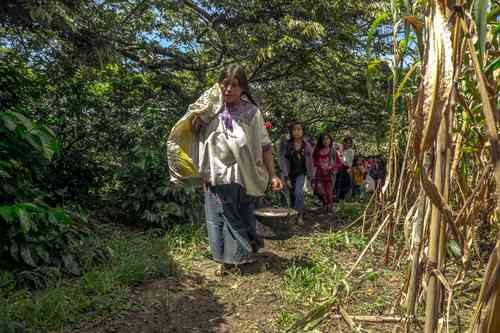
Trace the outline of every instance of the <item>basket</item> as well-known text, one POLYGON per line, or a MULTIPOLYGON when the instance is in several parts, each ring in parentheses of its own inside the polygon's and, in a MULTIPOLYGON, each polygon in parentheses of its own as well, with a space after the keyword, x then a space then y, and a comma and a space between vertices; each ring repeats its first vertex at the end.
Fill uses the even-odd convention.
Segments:
POLYGON ((288 207, 265 207, 257 209, 254 212, 256 219, 262 226, 258 226, 259 232, 263 238, 274 239, 281 239, 288 238, 291 232, 298 213, 297 211, 290 207, 290 203, 284 191, 280 191, 281 195, 285 196, 288 207))

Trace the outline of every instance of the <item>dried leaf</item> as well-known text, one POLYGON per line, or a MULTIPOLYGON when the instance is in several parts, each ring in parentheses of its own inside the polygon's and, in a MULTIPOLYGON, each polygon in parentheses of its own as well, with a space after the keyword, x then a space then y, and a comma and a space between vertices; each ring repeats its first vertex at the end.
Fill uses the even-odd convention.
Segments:
POLYGON ((453 220, 453 213, 451 209, 446 202, 436 187, 424 173, 421 173, 421 178, 420 176, 422 186, 427 196, 435 207, 440 211, 443 216, 445 220, 450 226, 455 238, 459 243, 461 248, 463 249, 463 245, 464 243, 462 235, 459 232, 453 220))
POLYGON ((426 122, 421 149, 422 153, 431 147, 435 140, 438 132, 442 116, 445 111, 448 104, 452 86, 453 78, 453 64, 452 60, 453 52, 451 41, 451 33, 445 11, 441 3, 434 3, 431 7, 431 15, 428 26, 428 39, 425 63, 426 69, 424 79, 424 96, 423 107, 426 118, 426 122))
POLYGON ((477 54, 474 47, 474 41, 470 34, 469 26, 463 17, 460 21, 465 34, 467 37, 467 45, 476 75, 482 103, 483 112, 485 116, 488 133, 491 145, 491 155, 492 163, 494 166, 494 171, 496 186, 496 207, 498 211, 500 208, 500 161, 499 157, 500 151, 500 146, 498 140, 498 131, 494 114, 493 108, 487 87, 485 79, 483 75, 477 54))
POLYGON ((414 127, 413 144, 415 155, 417 161, 422 161, 422 156, 420 148, 422 140, 423 132, 424 117, 423 110, 423 89, 421 85, 417 92, 417 103, 415 107, 415 110, 413 114, 414 127))
POLYGON ((404 16, 403 18, 407 23, 411 24, 415 32, 420 32, 424 27, 424 23, 414 16, 404 16))

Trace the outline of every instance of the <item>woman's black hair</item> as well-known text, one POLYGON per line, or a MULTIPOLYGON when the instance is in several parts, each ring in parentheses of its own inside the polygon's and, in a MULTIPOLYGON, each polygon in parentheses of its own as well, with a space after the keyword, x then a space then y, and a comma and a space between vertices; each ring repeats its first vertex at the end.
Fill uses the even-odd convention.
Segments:
POLYGON ((298 121, 294 121, 289 124, 288 129, 290 136, 289 141, 293 141, 293 138, 292 133, 295 126, 300 126, 304 131, 304 127, 302 123, 298 121))
POLYGON ((332 148, 333 144, 333 138, 330 134, 329 132, 323 132, 318 136, 317 143, 314 149, 313 155, 316 155, 321 149, 325 148, 324 143, 323 145, 323 140, 326 136, 330 138, 330 147, 328 148, 332 148))
POLYGON ((252 104, 257 105, 251 94, 247 77, 244 68, 238 64, 234 63, 227 66, 221 73, 218 80, 219 83, 223 83, 224 80, 229 79, 229 80, 236 79, 238 82, 242 91, 242 95, 246 96, 252 104))

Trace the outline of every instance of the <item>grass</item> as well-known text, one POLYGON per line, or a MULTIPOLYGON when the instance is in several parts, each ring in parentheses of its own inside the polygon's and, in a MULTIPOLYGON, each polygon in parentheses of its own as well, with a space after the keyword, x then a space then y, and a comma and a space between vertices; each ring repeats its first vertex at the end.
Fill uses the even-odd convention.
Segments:
POLYGON ((25 328, 24 332, 31 332, 59 330, 83 321, 90 321, 100 317, 132 309, 141 305, 132 303, 130 297, 131 287, 138 285, 147 280, 173 276, 178 276, 182 274, 173 258, 182 256, 191 258, 201 254, 206 245, 204 233, 200 225, 196 226, 189 225, 176 227, 163 238, 155 235, 104 225, 98 231, 100 242, 109 249, 112 256, 110 261, 93 267, 86 267, 85 272, 78 278, 65 278, 57 274, 49 276, 46 288, 33 290, 21 287, 13 274, 6 272, 0 272, 0 332, 9 332, 6 322, 11 326, 21 322, 25 328))
POLYGON ((176 225, 166 234, 163 240, 169 251, 169 254, 175 259, 183 262, 209 255, 206 231, 206 226, 203 224, 194 226, 188 225, 176 225))
MULTIPOLYGON (((367 254, 356 271, 348 281, 348 291, 342 280, 368 242, 368 238, 361 234, 355 226, 349 229, 314 234, 302 241, 303 254, 293 260, 291 265, 285 270, 281 280, 280 296, 283 306, 276 323, 280 331, 285 331, 292 326, 295 321, 314 306, 330 298, 332 291, 339 285, 343 291, 337 296, 349 313, 356 314, 371 314, 384 313, 391 304, 393 293, 386 292, 388 280, 395 277, 400 277, 400 273, 391 271, 382 266, 378 261, 381 257, 380 253, 383 249, 383 239, 375 241, 372 248, 367 254)), ((342 225, 348 224, 362 214, 364 207, 364 203, 343 201, 337 205, 336 218, 342 225)), ((395 293, 399 290, 391 287, 395 293)))
POLYGON ((344 222, 348 223, 348 221, 353 221, 362 214, 364 209, 366 205, 366 201, 359 202, 361 201, 342 201, 336 204, 337 211, 336 209, 336 219, 341 222, 344 223, 344 222))
POLYGON ((282 331, 286 331, 290 329, 293 325, 300 317, 296 312, 292 312, 286 310, 281 312, 278 319, 277 324, 281 332, 282 331))
MULTIPOLYGON (((29 286, 47 286, 43 288, 21 287, 19 276, 8 272, 0 272, 0 332, 46 332, 78 327, 83 322, 85 327, 92 321, 105 323, 110 320, 125 318, 128 313, 151 310, 151 305, 141 298, 134 297, 134 286, 140 285, 149 280, 171 277, 180 278, 198 274, 200 267, 211 269, 204 225, 189 225, 175 226, 165 235, 153 232, 146 233, 109 225, 104 225, 99 228, 96 246, 106 247, 112 255, 110 260, 97 265, 90 259, 84 268, 82 276, 75 278, 65 278, 57 270, 26 272, 22 280, 37 281, 29 286), (16 331, 14 326, 20 324, 27 328, 22 331, 16 331), (42 281, 44 276, 49 277, 47 282, 42 281), (4 326, 8 322, 11 327, 4 326)), ((316 230, 306 234, 298 234, 286 240, 273 240, 270 248, 280 255, 279 270, 266 273, 267 268, 254 274, 236 274, 229 276, 227 280, 201 286, 204 291, 208 288, 224 306, 226 301, 238 311, 245 311, 259 291, 272 286, 268 291, 274 297, 269 309, 273 319, 272 326, 280 332, 286 331, 308 311, 330 298, 334 289, 340 287, 334 305, 341 305, 351 315, 371 315, 386 314, 398 298, 404 279, 405 260, 399 267, 383 265, 384 235, 375 241, 355 271, 345 283, 343 279, 367 244, 370 237, 362 235, 358 225, 346 229, 339 229, 328 232, 316 230), (238 292, 250 286, 256 290, 256 295, 246 292, 238 292)), ((336 226, 347 225, 362 214, 364 203, 343 202, 337 205, 336 226)), ((457 294, 460 304, 460 315, 463 319, 474 304, 469 291, 461 293, 458 289, 457 294)), ((322 331, 335 332, 348 330, 341 321, 331 319, 324 322, 321 327, 322 331)), ((155 303, 164 320, 169 320, 168 296, 155 303)), ((391 263, 401 249, 396 250, 402 243, 396 235, 390 255, 391 263)), ((480 279, 467 282, 473 290, 479 290, 480 279)), ((384 332, 389 326, 371 326, 384 332)), ((452 314, 453 319, 459 315, 452 314)))
POLYGON ((327 298, 333 290, 342 279, 345 273, 345 267, 339 264, 338 252, 346 248, 350 248, 362 241, 360 238, 346 231, 338 233, 334 232, 326 235, 320 235, 314 236, 306 243, 304 255, 296 258, 292 261, 292 265, 285 270, 282 280, 281 293, 284 301, 289 305, 307 307, 327 298), (356 239, 356 242, 346 242, 345 239, 356 239))

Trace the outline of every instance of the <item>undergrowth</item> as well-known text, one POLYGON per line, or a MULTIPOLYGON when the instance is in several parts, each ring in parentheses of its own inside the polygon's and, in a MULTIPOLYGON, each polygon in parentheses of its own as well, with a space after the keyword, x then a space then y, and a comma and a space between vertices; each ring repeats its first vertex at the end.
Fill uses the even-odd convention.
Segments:
MULTIPOLYGON (((338 229, 327 233, 315 233, 306 239, 298 240, 304 243, 302 247, 304 252, 292 260, 292 264, 285 270, 281 280, 280 296, 284 304, 283 309, 278 317, 277 323, 279 331, 286 331, 309 310, 318 304, 329 299, 334 289, 340 285, 344 290, 349 289, 350 297, 360 300, 366 297, 367 290, 377 291, 381 287, 383 280, 379 278, 384 274, 375 263, 370 261, 362 262, 358 269, 359 272, 349 279, 346 285, 343 279, 360 253, 368 243, 368 238, 362 234, 356 226, 345 230, 338 229)), ((349 224, 362 214, 364 205, 357 202, 342 202, 337 205, 336 218, 339 226, 349 224)), ((363 302, 364 312, 371 311, 382 312, 387 306, 387 297, 379 297, 374 294, 374 301, 369 307, 363 302)), ((370 254, 378 253, 383 243, 376 241, 373 246, 370 254)), ((357 311, 361 309, 351 307, 350 311, 357 311)))
POLYGON ((184 274, 174 261, 173 257, 192 257, 197 255, 206 243, 201 225, 186 225, 175 227, 163 237, 159 237, 153 233, 134 231, 111 225, 102 225, 97 229, 101 245, 108 248, 111 254, 111 261, 91 267, 84 267, 85 272, 78 278, 67 279, 56 273, 48 277, 45 289, 29 289, 19 284, 19 280, 10 272, 0 271, 0 332, 44 332, 54 330, 61 330, 65 327, 73 326, 82 321, 91 321, 100 317, 123 311, 129 311, 138 306, 130 301, 131 288, 148 280, 162 278, 169 276, 180 276, 184 274))

